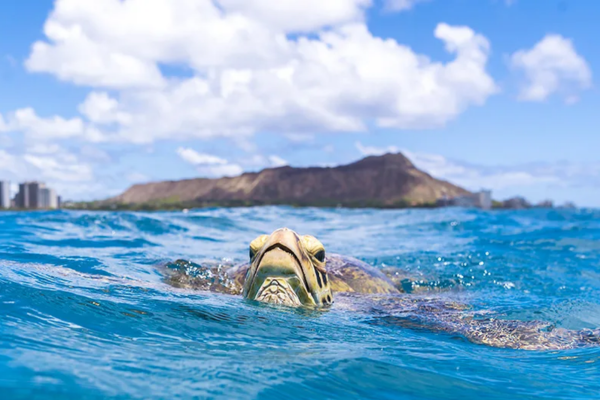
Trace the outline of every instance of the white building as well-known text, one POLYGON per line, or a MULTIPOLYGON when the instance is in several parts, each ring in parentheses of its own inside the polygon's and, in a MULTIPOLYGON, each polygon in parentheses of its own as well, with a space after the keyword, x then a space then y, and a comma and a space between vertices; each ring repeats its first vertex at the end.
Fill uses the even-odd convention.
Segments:
POLYGON ((491 209, 492 208, 492 204, 491 191, 489 190, 482 190, 474 195, 477 197, 476 206, 482 209, 487 210, 491 209))
POLYGON ((45 209, 54 209, 58 208, 58 198, 55 191, 50 188, 43 187, 39 189, 39 199, 38 208, 45 209))
POLYGON ((6 209, 10 208, 11 204, 10 189, 10 182, 6 181, 0 181, 0 209, 6 209))
POLYGON ((449 206, 468 207, 466 208, 474 207, 486 210, 492 209, 492 205, 491 190, 482 190, 478 192, 468 195, 460 196, 448 199, 449 198, 444 198, 437 202, 442 206, 449 206))

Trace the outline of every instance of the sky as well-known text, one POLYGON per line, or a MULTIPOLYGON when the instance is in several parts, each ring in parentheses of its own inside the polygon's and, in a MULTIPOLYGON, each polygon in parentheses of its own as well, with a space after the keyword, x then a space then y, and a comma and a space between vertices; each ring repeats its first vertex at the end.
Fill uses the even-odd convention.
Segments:
POLYGON ((132 184, 161 180, 228 176, 277 166, 332 166, 350 163, 367 156, 401 151, 423 170, 471 190, 490 189, 495 200, 521 195, 533 202, 549 199, 589 207, 600 207, 600 94, 595 82, 600 63, 598 47, 600 2, 567 0, 207 0, 20 0, 0 3, 0 181, 43 180, 68 200, 101 199, 120 193, 132 184))

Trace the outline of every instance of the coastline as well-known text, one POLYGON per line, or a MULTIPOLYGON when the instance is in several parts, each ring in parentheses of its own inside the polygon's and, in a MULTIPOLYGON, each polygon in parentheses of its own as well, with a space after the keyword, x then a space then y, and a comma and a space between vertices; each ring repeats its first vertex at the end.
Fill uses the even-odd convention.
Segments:
POLYGON ((297 208, 337 208, 360 209, 424 209, 443 208, 433 203, 411 204, 407 202, 399 202, 391 204, 386 204, 374 201, 368 202, 340 202, 336 201, 312 202, 271 202, 249 201, 206 201, 202 202, 165 202, 127 203, 83 202, 74 203, 70 205, 66 205, 61 209, 72 210, 103 211, 175 211, 187 209, 226 208, 260 207, 263 206, 287 206, 297 208))

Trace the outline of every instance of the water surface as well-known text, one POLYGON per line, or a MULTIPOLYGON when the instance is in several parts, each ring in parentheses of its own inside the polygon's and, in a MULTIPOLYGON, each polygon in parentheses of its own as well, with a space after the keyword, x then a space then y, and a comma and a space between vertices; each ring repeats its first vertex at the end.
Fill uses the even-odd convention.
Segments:
POLYGON ((163 282, 155 265, 183 257, 200 263, 208 260, 229 263, 245 261, 252 238, 283 226, 319 237, 328 251, 354 256, 378 267, 399 267, 443 290, 429 294, 474 305, 504 318, 546 320, 561 328, 578 329, 600 327, 600 210, 536 210, 485 212, 465 209, 395 210, 296 209, 285 207, 192 210, 188 213, 64 212, 0 213, 0 392, 3 398, 141 398, 280 398, 464 399, 475 398, 570 399, 600 398, 600 348, 555 351, 520 351, 476 345, 451 335, 372 323, 372 318, 336 308, 324 313, 284 309, 247 303, 239 297, 171 288, 163 282))

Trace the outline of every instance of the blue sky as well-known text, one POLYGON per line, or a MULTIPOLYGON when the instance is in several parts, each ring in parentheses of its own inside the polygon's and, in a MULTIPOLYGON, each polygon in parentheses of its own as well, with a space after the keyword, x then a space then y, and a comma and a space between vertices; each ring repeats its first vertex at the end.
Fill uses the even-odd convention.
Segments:
POLYGON ((0 75, 4 96, 0 97, 0 180, 42 179, 70 199, 95 199, 117 194, 133 183, 155 180, 228 175, 286 164, 301 166, 346 164, 367 155, 401 150, 426 172, 472 189, 491 188, 496 199, 522 194, 534 202, 549 198, 561 203, 570 199, 583 206, 600 206, 599 95, 595 82, 600 59, 597 49, 599 3, 590 1, 478 0, 330 0, 287 0, 274 7, 272 0, 147 0, 74 0, 42 1, 0 2, 0 75))

